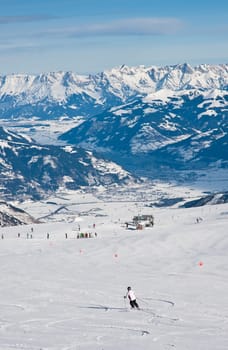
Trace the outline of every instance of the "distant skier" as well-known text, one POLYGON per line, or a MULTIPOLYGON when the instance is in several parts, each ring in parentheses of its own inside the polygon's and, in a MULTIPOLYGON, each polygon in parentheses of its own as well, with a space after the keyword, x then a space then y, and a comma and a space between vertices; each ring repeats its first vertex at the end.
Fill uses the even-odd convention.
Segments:
POLYGON ((136 297, 134 291, 130 288, 132 287, 128 287, 127 289, 127 293, 124 297, 125 299, 128 298, 130 302, 131 308, 135 308, 139 309, 139 306, 136 300, 136 297))

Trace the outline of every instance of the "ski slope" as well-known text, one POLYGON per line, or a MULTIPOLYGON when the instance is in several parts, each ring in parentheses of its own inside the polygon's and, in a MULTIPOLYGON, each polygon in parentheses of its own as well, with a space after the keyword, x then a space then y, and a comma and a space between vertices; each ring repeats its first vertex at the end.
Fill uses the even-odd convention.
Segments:
MULTIPOLYGON (((0 234, 5 236, 0 241, 0 261, 1 277, 0 300, 0 350, 18 349, 23 350, 149 350, 153 349, 160 350, 176 349, 181 350, 226 350, 228 345, 228 300, 227 296, 228 284, 228 238, 227 234, 228 218, 228 205, 207 206, 202 208, 186 209, 159 209, 145 208, 143 203, 94 201, 84 198, 84 203, 76 200, 65 212, 59 213, 58 222, 50 219, 39 225, 5 228, 0 228, 0 234), (139 213, 150 212, 155 216, 155 227, 143 230, 127 230, 123 223, 139 213), (127 286, 131 286, 136 293, 141 310, 130 310, 128 303, 123 297, 126 293, 127 286), (90 232, 93 237, 76 239, 80 224, 80 232, 90 232), (202 220, 197 223, 199 216, 202 220)), ((46 216, 38 205, 32 209, 32 205, 28 203, 31 213, 46 216)))

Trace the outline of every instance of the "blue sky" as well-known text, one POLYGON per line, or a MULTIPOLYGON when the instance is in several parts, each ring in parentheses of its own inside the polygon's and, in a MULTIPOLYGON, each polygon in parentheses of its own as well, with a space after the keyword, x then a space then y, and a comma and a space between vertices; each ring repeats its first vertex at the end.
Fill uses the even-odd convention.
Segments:
POLYGON ((161 66, 186 62, 195 65, 202 63, 214 64, 223 63, 228 63, 228 0, 190 0, 186 1, 180 0, 63 0, 0 0, 0 74, 21 73, 37 73, 53 71, 72 71, 80 74, 95 73, 124 64, 131 66, 140 65, 150 66, 155 65, 161 66))

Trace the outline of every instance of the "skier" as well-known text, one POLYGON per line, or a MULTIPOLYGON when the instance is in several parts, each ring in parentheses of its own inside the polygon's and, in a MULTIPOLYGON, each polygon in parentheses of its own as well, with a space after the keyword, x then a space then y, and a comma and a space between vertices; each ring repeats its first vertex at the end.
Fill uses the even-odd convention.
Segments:
POLYGON ((135 308, 139 309, 139 306, 136 300, 136 297, 134 291, 130 288, 132 287, 128 287, 127 289, 127 293, 124 297, 126 300, 127 296, 130 302, 131 308, 135 308))

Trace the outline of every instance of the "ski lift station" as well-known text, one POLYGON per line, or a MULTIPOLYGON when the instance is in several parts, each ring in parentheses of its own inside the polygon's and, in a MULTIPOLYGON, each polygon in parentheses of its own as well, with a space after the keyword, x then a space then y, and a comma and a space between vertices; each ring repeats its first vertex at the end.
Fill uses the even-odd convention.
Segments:
POLYGON ((141 230, 147 227, 153 227, 154 225, 154 219, 153 215, 138 215, 133 217, 132 222, 126 222, 126 227, 129 228, 140 230, 141 230))

